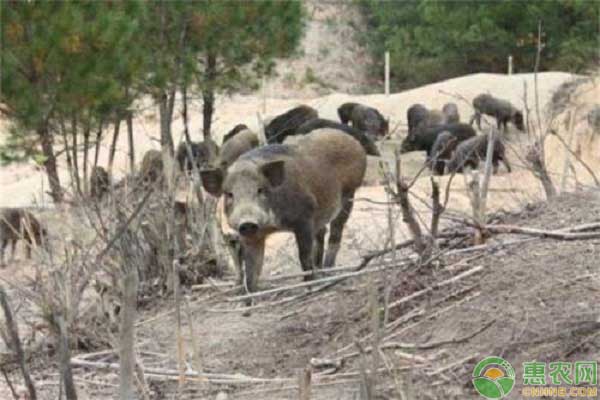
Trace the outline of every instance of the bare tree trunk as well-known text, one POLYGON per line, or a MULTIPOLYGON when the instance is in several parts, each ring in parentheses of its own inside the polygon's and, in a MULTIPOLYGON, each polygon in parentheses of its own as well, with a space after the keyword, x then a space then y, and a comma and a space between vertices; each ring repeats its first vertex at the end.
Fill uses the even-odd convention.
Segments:
MULTIPOLYGON (((211 249, 214 252, 217 264, 222 270, 237 271, 236 263, 232 254, 224 239, 223 234, 214 212, 208 211, 204 217, 206 221, 208 235, 211 245, 211 249)), ((196 163, 192 163, 194 179, 194 193, 199 204, 211 209, 213 204, 210 200, 205 202, 200 186, 201 178, 196 163)), ((184 133, 187 149, 189 159, 193 159, 191 148, 191 140, 186 122, 187 108, 187 90, 185 84, 182 88, 184 123, 184 133)))
POLYGON ((424 240, 421 228, 414 214, 414 210, 412 207, 408 196, 409 192, 409 186, 402 180, 401 171, 401 166, 399 154, 396 154, 396 192, 395 201, 397 201, 400 206, 402 213, 402 219, 407 225, 412 235, 414 242, 416 252, 423 258, 427 246, 424 240))
POLYGON ((133 128, 133 116, 130 111, 127 115, 126 119, 128 135, 129 168, 131 174, 135 174, 135 154, 133 128))
POLYGON ((18 364, 28 391, 30 400, 36 400, 37 398, 35 389, 25 362, 25 356, 22 347, 18 332, 18 328, 16 323, 13 318, 12 311, 8 302, 7 294, 2 286, 0 286, 0 305, 4 312, 6 327, 11 340, 12 349, 16 354, 18 364))
POLYGON ((72 161, 71 150, 69 146, 69 141, 65 123, 63 118, 60 118, 60 127, 61 133, 63 140, 64 150, 66 157, 68 171, 71 182, 74 182, 73 167, 72 161))
POLYGON ((172 89, 169 93, 163 92, 159 100, 160 131, 161 145, 162 148, 167 150, 170 154, 174 154, 174 145, 171 131, 172 115, 173 117, 174 99, 175 95, 172 89))
POLYGON ((487 201, 487 196, 489 187, 489 183, 492 172, 493 164, 492 166, 494 146, 497 135, 496 129, 493 126, 488 133, 488 139, 486 151, 486 158, 483 178, 481 186, 481 190, 479 195, 480 199, 479 203, 480 207, 477 218, 479 223, 484 224, 485 222, 486 207, 487 201))
POLYGON ((53 138, 48 129, 47 125, 44 123, 36 130, 41 141, 42 152, 45 157, 44 166, 49 182, 51 192, 50 194, 54 201, 54 202, 58 203, 62 202, 64 193, 63 192, 60 183, 53 146, 53 138))
POLYGON ((139 280, 137 270, 135 266, 129 266, 123 280, 123 286, 122 290, 123 296, 123 306, 121 316, 120 325, 119 358, 120 362, 119 377, 120 378, 119 391, 121 400, 131 400, 135 398, 134 395, 135 351, 134 353, 135 341, 135 330, 134 326, 136 315, 137 300, 138 280, 139 280))
POLYGON ((526 156, 526 160, 532 165, 533 172, 540 181, 544 189, 547 199, 555 197, 557 193, 551 178, 548 172, 545 164, 542 158, 542 152, 540 148, 544 145, 537 141, 532 147, 531 147, 526 156))
POLYGON ((77 118, 73 114, 72 119, 71 131, 73 139, 72 153, 73 165, 74 184, 77 194, 80 195, 82 194, 81 187, 81 183, 79 171, 79 165, 77 151, 78 153, 78 140, 77 118))
POLYGON ((60 373, 65 389, 66 400, 77 400, 77 394, 73 378, 70 362, 70 351, 68 338, 68 334, 63 316, 59 314, 54 317, 58 329, 59 337, 59 355, 60 373))
POLYGON ((94 167, 98 166, 100 149, 101 147, 101 143, 103 135, 103 123, 104 122, 100 121, 98 131, 96 135, 96 139, 94 156, 94 160, 93 167, 94 167))
POLYGON ((83 192, 86 196, 89 194, 88 185, 88 170, 89 148, 89 143, 91 127, 90 124, 92 122, 88 121, 85 129, 83 135, 84 142, 83 166, 83 192))
POLYGON ((216 77, 216 55, 209 53, 206 60, 205 83, 202 89, 203 101, 203 133, 205 141, 211 138, 211 127, 214 110, 214 85, 216 77))
POLYGON ((108 168, 108 172, 109 176, 112 176, 113 167, 117 144, 119 135, 121 120, 122 119, 118 118, 115 123, 114 126, 113 136, 111 144, 109 151, 108 168))

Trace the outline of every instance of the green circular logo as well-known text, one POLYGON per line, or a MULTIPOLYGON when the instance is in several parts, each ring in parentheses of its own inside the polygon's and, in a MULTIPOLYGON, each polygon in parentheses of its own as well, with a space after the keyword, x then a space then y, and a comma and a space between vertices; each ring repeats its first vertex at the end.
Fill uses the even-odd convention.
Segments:
POLYGON ((482 396, 488 399, 501 399, 507 396, 511 391, 515 384, 515 370, 507 361, 499 357, 490 356, 484 359, 475 366, 473 373, 473 384, 478 393, 482 396))

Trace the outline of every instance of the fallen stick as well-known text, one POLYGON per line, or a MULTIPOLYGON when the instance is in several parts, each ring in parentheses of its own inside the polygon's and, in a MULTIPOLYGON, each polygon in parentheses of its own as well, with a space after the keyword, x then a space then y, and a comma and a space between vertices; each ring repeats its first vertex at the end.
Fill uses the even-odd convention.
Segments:
POLYGON ((520 234, 544 238, 564 240, 587 240, 600 238, 600 232, 578 233, 571 233, 565 230, 570 228, 566 228, 563 230, 556 230, 552 231, 521 227, 512 225, 484 225, 483 229, 491 233, 504 234, 520 234))
MULTIPOLYGON (((210 373, 184 372, 184 377, 199 379, 205 382, 216 383, 238 384, 259 383, 265 383, 290 382, 295 380, 290 378, 257 378, 239 374, 224 374, 210 373)), ((118 371, 120 367, 118 363, 88 361, 81 357, 72 357, 70 365, 75 366, 105 370, 114 370, 118 371)), ((146 368, 143 370, 147 376, 157 376, 170 377, 179 381, 180 371, 172 369, 146 368)))
POLYGON ((430 372, 426 372, 426 375, 431 377, 455 368, 456 367, 461 365, 469 361, 478 357, 480 353, 475 353, 468 356, 458 360, 445 366, 438 369, 430 372))
POLYGON ((449 285, 483 270, 483 266, 477 266, 460 274, 424 289, 413 293, 389 304, 388 309, 394 308, 407 302, 423 295, 431 292, 436 289, 449 285))
POLYGON ((494 319, 475 331, 463 337, 419 344, 404 343, 392 342, 388 342, 381 346, 382 349, 395 348, 410 349, 427 350, 434 349, 434 348, 451 344, 457 344, 465 342, 469 340, 491 327, 497 320, 494 319))

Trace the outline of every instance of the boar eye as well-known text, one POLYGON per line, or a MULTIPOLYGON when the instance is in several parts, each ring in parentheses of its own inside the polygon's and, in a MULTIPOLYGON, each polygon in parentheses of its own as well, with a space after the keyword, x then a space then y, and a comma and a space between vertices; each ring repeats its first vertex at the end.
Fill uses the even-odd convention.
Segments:
POLYGON ((260 195, 264 194, 266 192, 265 188, 260 187, 259 189, 258 187, 257 193, 260 195))
POLYGON ((229 192, 225 192, 225 195, 228 200, 234 199, 233 198, 233 193, 229 192))

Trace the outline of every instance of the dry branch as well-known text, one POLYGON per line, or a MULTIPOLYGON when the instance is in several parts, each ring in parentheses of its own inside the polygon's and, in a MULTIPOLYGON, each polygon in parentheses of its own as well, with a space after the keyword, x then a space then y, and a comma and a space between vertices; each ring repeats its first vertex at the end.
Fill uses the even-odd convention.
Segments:
POLYGON ((391 309, 401 305, 409 301, 431 292, 442 287, 455 283, 465 278, 482 271, 484 269, 483 266, 478 266, 463 272, 451 278, 435 284, 425 289, 420 290, 391 303, 388 307, 391 309))
MULTIPOLYGON (((0 285, 0 306, 2 307, 4 314, 6 323, 6 327, 12 343, 12 349, 15 351, 18 363, 26 386, 28 391, 30 400, 36 400, 37 397, 35 388, 25 362, 25 357, 19 336, 17 325, 13 317, 12 311, 8 302, 7 295, 4 288, 0 285)), ((8 384, 10 384, 9 380, 7 379, 8 384)))
MULTIPOLYGON (((587 240, 600 238, 600 232, 578 233, 571 233, 567 232, 542 230, 538 229, 522 227, 511 225, 485 225, 484 228, 488 232, 500 234, 519 234, 543 238, 548 238, 562 240, 587 240)), ((569 228, 564 229, 568 230, 569 228)))

